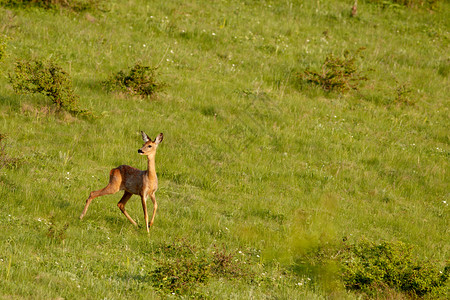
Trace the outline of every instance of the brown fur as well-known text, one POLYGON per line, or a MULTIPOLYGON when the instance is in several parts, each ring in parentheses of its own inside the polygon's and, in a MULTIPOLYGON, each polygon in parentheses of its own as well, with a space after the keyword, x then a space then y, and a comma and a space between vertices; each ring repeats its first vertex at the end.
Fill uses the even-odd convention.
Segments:
POLYGON ((85 208, 80 216, 80 220, 84 217, 90 204, 94 198, 105 195, 116 193, 121 190, 126 191, 117 205, 122 212, 133 225, 138 225, 125 210, 125 206, 127 202, 133 194, 140 196, 144 212, 144 216, 147 232, 149 232, 149 226, 153 225, 154 220, 157 208, 155 193, 158 187, 158 182, 155 167, 155 160, 156 150, 159 144, 163 139, 162 133, 153 141, 143 132, 141 132, 145 144, 137 151, 142 155, 147 156, 148 164, 148 169, 144 171, 132 167, 127 165, 122 165, 111 170, 109 183, 105 188, 91 192, 86 202, 85 208), (153 213, 150 223, 148 222, 147 203, 148 196, 152 200, 153 206, 153 213))

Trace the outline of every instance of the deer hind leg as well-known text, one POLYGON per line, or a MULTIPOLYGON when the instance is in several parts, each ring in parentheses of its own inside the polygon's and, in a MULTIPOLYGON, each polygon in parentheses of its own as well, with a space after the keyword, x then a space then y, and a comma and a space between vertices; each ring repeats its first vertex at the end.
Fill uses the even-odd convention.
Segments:
POLYGON ((125 209, 125 205, 132 195, 132 193, 125 191, 124 195, 118 203, 117 205, 122 212, 126 217, 133 225, 137 226, 137 224, 130 216, 126 211, 125 209))
POLYGON ((121 176, 120 171, 117 169, 112 169, 110 173, 110 179, 109 183, 105 188, 95 191, 91 192, 87 200, 86 199, 86 204, 82 213, 79 218, 82 219, 85 215, 89 206, 93 199, 104 195, 113 194, 119 191, 120 190, 121 176))

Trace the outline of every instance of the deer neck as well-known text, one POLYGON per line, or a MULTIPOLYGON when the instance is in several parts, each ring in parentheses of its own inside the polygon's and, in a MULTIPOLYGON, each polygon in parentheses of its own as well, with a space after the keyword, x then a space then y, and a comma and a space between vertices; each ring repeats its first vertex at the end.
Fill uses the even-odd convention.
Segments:
POLYGON ((155 157, 154 155, 146 157, 148 158, 148 166, 147 173, 150 180, 153 180, 157 178, 155 166, 155 157))

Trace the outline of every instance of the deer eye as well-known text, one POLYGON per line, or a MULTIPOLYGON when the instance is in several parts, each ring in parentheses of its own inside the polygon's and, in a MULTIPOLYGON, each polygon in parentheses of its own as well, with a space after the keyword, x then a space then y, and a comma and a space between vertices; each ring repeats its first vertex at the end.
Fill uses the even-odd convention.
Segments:
POLYGON ((148 148, 151 148, 153 146, 149 145, 148 144, 148 148))

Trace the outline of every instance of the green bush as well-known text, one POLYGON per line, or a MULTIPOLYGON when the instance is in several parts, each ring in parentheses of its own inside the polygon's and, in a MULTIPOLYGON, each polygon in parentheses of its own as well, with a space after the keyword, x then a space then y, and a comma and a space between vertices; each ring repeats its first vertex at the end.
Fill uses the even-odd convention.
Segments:
POLYGON ((444 270, 440 271, 430 263, 414 260, 412 254, 412 248, 401 242, 397 242, 393 243, 385 242, 378 244, 371 242, 364 241, 357 244, 348 246, 341 256, 340 259, 342 267, 342 278, 347 289, 360 291, 369 295, 373 295, 384 289, 390 288, 412 296, 422 296, 429 294, 437 296, 444 293, 445 284, 450 274, 450 265, 447 265, 444 270))
POLYGON ((159 265, 150 272, 149 276, 153 283, 152 285, 164 293, 186 294, 188 293, 195 294, 199 292, 198 287, 202 284, 206 283, 212 278, 219 278, 238 279, 245 280, 251 277, 251 272, 246 268, 247 264, 236 258, 233 254, 228 252, 224 249, 220 250, 216 248, 212 253, 207 251, 200 251, 194 246, 189 244, 185 241, 168 245, 162 245, 157 252, 165 255, 165 259, 160 260, 159 265))
POLYGON ((344 54, 344 57, 336 57, 332 54, 328 54, 319 71, 315 71, 307 69, 303 73, 298 75, 299 81, 319 86, 326 92, 332 92, 345 93, 351 90, 357 90, 362 81, 368 80, 366 79, 368 78, 360 73, 356 64, 356 60, 363 48, 359 48, 352 56, 347 50, 344 54))
POLYGON ((117 91, 126 93, 132 95, 137 95, 146 97, 153 96, 165 86, 164 84, 157 81, 156 76, 156 68, 148 66, 144 66, 137 64, 130 69, 128 73, 121 71, 111 77, 111 78, 104 82, 105 87, 110 91, 117 91))
POLYGON ((80 108, 78 103, 79 97, 74 93, 71 80, 68 74, 60 67, 51 61, 45 62, 38 60, 33 60, 31 61, 18 61, 15 66, 14 74, 9 76, 10 81, 16 93, 33 94, 37 93, 49 97, 57 107, 57 109, 64 109, 71 113, 83 115, 89 115, 89 112, 80 108))
POLYGON ((102 1, 96 0, 0 0, 0 5, 8 7, 16 7, 20 8, 31 7, 40 7, 46 9, 51 9, 66 8, 75 11, 83 11, 100 7, 102 1))
POLYGON ((155 287, 166 293, 170 292, 172 293, 183 294, 191 290, 199 284, 207 282, 211 276, 210 270, 211 266, 210 262, 204 257, 199 258, 191 257, 190 259, 186 258, 180 258, 162 262, 151 274, 151 278, 155 287))

